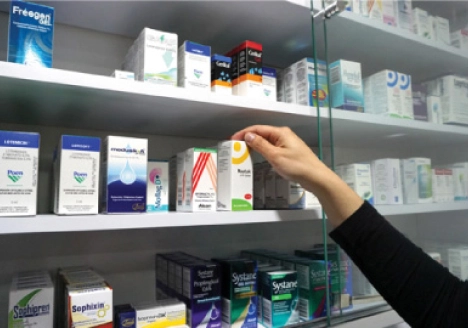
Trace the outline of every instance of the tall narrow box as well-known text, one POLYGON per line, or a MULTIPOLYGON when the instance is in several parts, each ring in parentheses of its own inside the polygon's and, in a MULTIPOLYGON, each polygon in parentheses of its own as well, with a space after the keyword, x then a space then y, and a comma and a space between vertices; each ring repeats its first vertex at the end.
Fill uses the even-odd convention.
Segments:
POLYGON ((387 25, 396 27, 398 24, 398 2, 396 1, 390 1, 382 0, 382 17, 383 23, 387 25))
POLYGON ((400 159, 380 159, 372 162, 372 176, 374 196, 374 201, 376 205, 396 205, 403 204, 403 194, 401 182, 400 163, 400 159))
POLYGON ((330 79, 332 103, 332 107, 360 112, 364 112, 364 101, 361 68, 361 63, 342 60, 330 64, 330 79))
POLYGON ((412 91, 411 76, 407 74, 399 73, 398 72, 401 102, 402 114, 402 118, 407 119, 414 119, 412 91))
POLYGON ((218 144, 218 164, 217 168, 218 172, 217 179, 217 209, 223 211, 247 211, 253 209, 253 167, 249 149, 245 142, 241 141, 225 141, 218 144))
POLYGON ((266 172, 264 163, 258 163, 254 165, 254 201, 254 209, 264 209, 265 207, 265 178, 266 172))
POLYGON ((223 302, 222 315, 223 327, 228 328, 234 327, 253 328, 257 328, 257 263, 255 260, 237 259, 214 259, 220 266, 222 283, 222 294, 223 302))
POLYGON ((112 136, 108 136, 104 142, 101 169, 101 188, 102 192, 101 199, 103 211, 107 213, 127 213, 146 212, 147 176, 147 161, 148 139, 134 138, 112 136))
POLYGON ((413 29, 414 33, 424 38, 431 39, 432 33, 432 26, 430 23, 428 12, 419 8, 414 8, 412 12, 413 16, 413 29))
POLYGON ((281 79, 283 87, 283 96, 284 102, 289 103, 297 103, 297 90, 296 75, 296 71, 297 63, 296 63, 292 65, 283 70, 281 79))
POLYGON ((427 96, 427 88, 425 85, 417 84, 413 84, 412 87, 413 109, 413 115, 415 120, 428 121, 428 117, 427 96))
POLYGON ((213 55, 211 59, 211 90, 214 92, 225 95, 232 95, 232 59, 229 57, 218 55, 213 55))
POLYGON ((37 189, 39 169, 39 142, 40 138, 39 134, 35 133, 16 132, 0 131, 0 216, 27 216, 36 215, 37 205, 37 189))
POLYGON ((443 124, 443 113, 442 106, 441 97, 433 96, 429 96, 426 98, 427 104, 428 123, 429 122, 437 124, 443 124))
POLYGON ((185 152, 184 169, 184 174, 182 178, 182 183, 185 183, 184 204, 182 208, 183 211, 193 212, 204 211, 216 211, 217 189, 217 152, 215 149, 207 148, 191 148, 185 152))
POLYGON ((99 206, 99 183, 100 161, 100 149, 101 143, 100 138, 92 137, 63 135, 56 150, 53 167, 54 173, 54 210, 55 214, 63 215, 84 214, 98 214, 99 206))
POLYGON ((463 124, 468 125, 468 79, 451 75, 441 78, 441 100, 443 115, 443 120, 445 124, 463 124))
POLYGON ((262 85, 263 49, 262 45, 258 43, 250 41, 245 41, 228 53, 227 56, 231 57, 233 61, 233 94, 236 95, 243 96, 260 97, 262 85))
POLYGON ((177 86, 178 38, 176 34, 145 28, 140 34, 136 42, 135 59, 135 74, 137 80, 160 85, 177 86))
POLYGON ((402 118, 402 103, 401 90, 399 86, 399 75, 396 71, 384 70, 369 77, 364 80, 365 109, 365 113, 369 113, 383 115, 391 117, 402 118))
POLYGON ((406 30, 410 32, 413 32, 413 27, 412 6, 412 0, 397 0, 397 14, 398 24, 397 24, 399 28, 406 30))
POLYGON ((276 69, 268 67, 263 67, 262 72, 262 94, 265 99, 272 101, 277 101, 277 76, 276 69))
POLYGON ((148 213, 153 212, 167 212, 169 209, 169 165, 167 161, 154 161, 150 160, 148 163, 147 172, 147 199, 146 210, 148 213))
POLYGON ((462 29, 452 32, 450 35, 451 45, 465 52, 468 51, 468 30, 466 29, 462 29))
POLYGON ((432 175, 431 160, 427 158, 412 158, 401 160, 401 168, 404 204, 423 203, 432 203, 433 200, 432 195, 432 175))
POLYGON ((178 50, 178 86, 188 89, 197 90, 203 92, 209 92, 211 83, 211 67, 210 63, 211 53, 211 47, 189 41, 185 41, 178 50))
POLYGON ((10 7, 9 29, 8 44, 8 56, 7 61, 31 66, 47 67, 51 69, 53 58, 54 17, 54 8, 23 1, 12 0, 10 7))
POLYGON ((329 106, 329 94, 327 76, 327 62, 320 60, 316 60, 317 64, 317 77, 318 85, 316 84, 315 67, 315 62, 313 58, 304 58, 304 59, 296 63, 296 83, 297 103, 303 105, 316 107, 317 105, 325 108, 329 106))
POLYGON ((185 170, 185 152, 181 152, 176 155, 175 164, 176 170, 175 174, 176 174, 175 178, 176 180, 174 184, 176 186, 175 201, 174 199, 175 207, 175 211, 184 211, 186 202, 188 197, 187 193, 187 187, 188 177, 185 170))
POLYGON ((450 166, 453 173, 453 183, 454 201, 464 201, 468 200, 468 162, 459 162, 461 163, 456 163, 450 166))
POLYGON ((450 24, 449 20, 442 17, 437 16, 433 18, 433 28, 437 42, 444 45, 450 46, 451 44, 450 28, 450 24))

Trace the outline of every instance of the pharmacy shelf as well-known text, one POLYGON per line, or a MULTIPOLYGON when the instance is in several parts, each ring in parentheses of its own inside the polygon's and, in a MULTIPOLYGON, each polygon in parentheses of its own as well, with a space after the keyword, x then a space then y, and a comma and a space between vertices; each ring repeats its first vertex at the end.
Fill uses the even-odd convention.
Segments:
POLYGON ((321 207, 315 209, 305 210, 275 210, 239 212, 213 212, 179 213, 175 212, 152 214, 105 214, 81 216, 60 216, 49 214, 40 215, 33 217, 1 217, 0 222, 0 234, 19 234, 26 233, 59 232, 100 231, 140 229, 197 226, 210 226, 267 223, 313 220, 318 220, 322 217, 321 207))
POLYGON ((416 204, 398 205, 375 205, 376 209, 384 216, 408 215, 415 214, 423 214, 436 213, 456 211, 468 211, 468 200, 467 202, 445 203, 416 204))
POLYGON ((316 108, 247 98, 189 91, 181 88, 159 86, 133 81, 119 80, 107 77, 54 69, 34 68, 0 61, 0 109, 3 122, 34 125, 57 126, 69 128, 80 128, 161 135, 208 138, 221 140, 229 137, 235 132, 251 124, 288 125, 313 144, 317 138, 314 120, 317 116, 316 108))
MULTIPOLYGON (((392 148, 393 147, 415 149, 424 149, 430 147, 453 147, 461 145, 466 145, 468 141, 468 127, 462 126, 436 124, 420 121, 403 119, 391 118, 365 113, 360 113, 336 109, 332 111, 333 124, 334 144, 338 147, 366 147, 378 149, 384 147, 392 148)), ((322 110, 322 116, 328 118, 328 110, 322 110)), ((330 126, 325 121, 323 127, 325 133, 330 126)))
POLYGON ((368 315, 356 320, 340 324, 333 326, 336 328, 391 328, 400 324, 404 324, 404 320, 393 310, 388 311, 389 310, 375 314, 369 313, 368 315))
MULTIPOLYGON (((300 59, 311 55, 312 38, 310 9, 307 0, 298 0, 286 1, 282 0, 252 1, 176 1, 35 1, 55 8, 55 17, 56 23, 132 38, 136 38, 142 29, 147 27, 178 34, 180 45, 185 39, 212 46, 212 53, 225 53, 245 39, 249 39, 263 44, 264 55, 263 60, 269 65, 284 67, 300 59)), ((9 12, 9 2, 0 1, 0 11, 9 12)))
MULTIPOLYGON (((327 21, 327 31, 330 60, 346 59, 362 63, 362 72, 364 77, 384 69, 390 69, 413 75, 413 81, 419 82, 431 79, 444 74, 468 74, 468 54, 456 48, 425 39, 408 31, 390 26, 375 20, 364 17, 351 12, 342 12, 339 16, 327 21)), ((319 28, 316 32, 316 36, 319 45, 323 45, 324 39, 323 29, 319 28)))

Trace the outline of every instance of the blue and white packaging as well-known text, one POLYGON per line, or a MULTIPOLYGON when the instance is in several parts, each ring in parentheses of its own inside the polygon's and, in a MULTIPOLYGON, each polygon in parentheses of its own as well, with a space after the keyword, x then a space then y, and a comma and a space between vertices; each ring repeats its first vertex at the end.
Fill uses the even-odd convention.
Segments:
POLYGON ((330 64, 330 81, 332 100, 331 98, 332 107, 342 109, 360 112, 364 112, 364 100, 362 80, 361 69, 361 63, 342 60, 340 60, 330 64))
POLYGON ((211 54, 211 47, 189 41, 185 41, 179 49, 178 56, 178 86, 183 87, 187 89, 191 89, 208 92, 211 90, 211 66, 210 62, 211 54))
POLYGON ((411 75, 400 73, 398 73, 400 93, 401 100, 402 118, 407 119, 414 119, 413 104, 412 92, 411 75))
POLYGON ((268 100, 273 101, 277 101, 277 76, 276 69, 264 66, 262 69, 262 94, 261 96, 268 100))
POLYGON ((111 136, 108 136, 104 142, 102 159, 101 174, 102 181, 101 186, 102 193, 101 198, 102 206, 102 210, 107 213, 130 213, 145 212, 146 208, 146 197, 147 191, 146 184, 148 139, 111 136))
POLYGON ((329 107, 329 95, 327 79, 327 62, 320 60, 316 60, 317 64, 317 73, 318 87, 316 87, 315 70, 315 60, 312 58, 304 58, 304 59, 296 63, 296 91, 297 103, 306 106, 316 107, 318 102, 319 107, 329 107))
POLYGON ((54 8, 50 7, 22 1, 12 0, 10 7, 8 53, 7 61, 32 66, 47 67, 52 68, 53 50, 54 18, 54 8))
POLYGON ((99 177, 100 155, 100 138, 93 137, 62 135, 54 157, 53 169, 54 173, 54 213, 61 215, 88 214, 98 214, 99 206, 99 177))
MULTIPOLYGON (((401 92, 399 84, 399 73, 389 70, 384 70, 364 79, 365 111, 367 113, 382 115, 390 117, 401 118, 402 116, 402 101, 401 92)), ((412 99, 411 101, 411 111, 412 109, 412 99)))
POLYGON ((37 193, 39 154, 39 142, 40 138, 39 134, 35 133, 16 132, 0 131, 0 216, 25 216, 36 215, 37 203, 37 193))
POLYGON ((147 201, 146 212, 167 212, 169 209, 169 163, 166 161, 154 161, 150 160, 148 163, 147 174, 147 201))

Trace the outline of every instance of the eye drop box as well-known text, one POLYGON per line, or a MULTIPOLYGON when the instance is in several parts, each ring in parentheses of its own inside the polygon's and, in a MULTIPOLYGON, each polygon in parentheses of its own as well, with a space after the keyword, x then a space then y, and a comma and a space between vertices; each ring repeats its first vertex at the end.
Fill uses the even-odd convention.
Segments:
POLYGON ((279 175, 277 175, 275 180, 276 186, 276 209, 305 209, 305 192, 302 186, 298 183, 292 182, 285 179, 279 175))
POLYGON ((468 51, 468 30, 466 29, 462 29, 451 33, 450 36, 451 41, 451 45, 457 48, 462 50, 464 52, 468 51))
POLYGON ((432 123, 439 124, 443 124, 443 113, 442 109, 441 98, 436 96, 428 96, 427 99, 427 105, 428 121, 432 123))
POLYGON ((169 161, 169 210, 171 211, 175 211, 176 209, 177 197, 177 156, 172 156, 169 161))
POLYGON ((7 57, 6 61, 31 66, 45 67, 52 68, 53 52, 54 20, 54 8, 50 7, 22 1, 12 0, 10 7, 9 30, 7 57))
POLYGON ((406 74, 398 73, 400 93, 401 100, 402 118, 407 119, 414 119, 413 106, 412 91, 411 76, 406 74))
POLYGON ((453 192, 451 193, 449 192, 453 191, 453 187, 454 186, 450 185, 449 179, 448 177, 446 181, 446 176, 452 176, 452 181, 453 179, 452 171, 447 169, 439 168, 432 169, 432 179, 433 183, 432 185, 433 199, 434 203, 444 203, 453 201, 453 192))
POLYGON ((440 44, 446 45, 450 46, 451 44, 450 28, 450 24, 449 20, 442 17, 436 16, 435 16, 432 21, 433 25, 433 29, 435 36, 435 40, 440 44))
POLYGON ((371 204, 374 204, 374 197, 372 188, 373 184, 372 181, 371 168, 370 164, 352 164, 348 165, 344 165, 337 168, 337 173, 338 171, 341 177, 348 185, 352 189, 364 200, 365 200, 371 204))
POLYGON ((135 74, 132 72, 117 70, 115 70, 112 75, 111 77, 113 77, 117 79, 128 80, 135 80, 135 74))
POLYGON ((169 191, 169 167, 168 162, 164 161, 154 161, 150 160, 148 163, 147 174, 147 195, 146 199, 147 203, 146 210, 148 213, 153 212, 167 212, 169 207, 168 203, 169 191))
POLYGON ((296 271, 273 271, 271 272, 261 272, 262 306, 262 322, 265 327, 270 328, 277 328, 292 324, 299 322, 299 312, 298 305, 299 301, 298 292, 298 283, 296 271))
POLYGON ((262 86, 262 66, 263 48, 261 44, 250 41, 245 41, 229 52, 226 56, 231 57, 233 62, 233 95, 256 97, 260 98, 262 86))
POLYGON ((276 209, 277 207, 276 181, 278 175, 271 166, 272 165, 266 164, 265 171, 265 208, 268 209, 276 209))
POLYGON ((67 295, 66 299, 67 303, 66 310, 66 328, 71 328, 83 326, 106 328, 113 328, 113 291, 107 283, 103 282, 99 283, 88 283, 67 285, 67 295))
POLYGON ((468 279, 468 248, 449 248, 448 253, 449 271, 460 279, 464 280, 468 279))
POLYGON ((254 180, 253 185, 254 193, 254 209, 264 209, 265 207, 265 178, 266 172, 264 163, 258 163, 254 165, 254 180))
POLYGON ((184 211, 186 202, 189 197, 187 193, 187 189, 188 177, 185 170, 185 152, 179 152, 176 157, 176 181, 175 185, 177 186, 176 196, 175 200, 176 204, 176 211, 184 211))
POLYGON ((401 168, 404 204, 423 203, 432 203, 433 200, 432 195, 432 181, 431 160, 427 158, 412 158, 401 160, 401 168))
POLYGON ((221 278, 223 282, 222 289, 223 306, 222 311, 222 323, 224 328, 236 327, 253 328, 257 328, 257 264, 255 260, 235 259, 220 260, 214 259, 213 261, 219 263, 221 271, 221 278))
POLYGON ((441 78, 442 87, 441 101, 443 112, 443 118, 444 124, 461 124, 468 125, 468 79, 454 76, 453 75, 441 78))
POLYGON ((413 115, 415 120, 428 121, 428 117, 427 96, 427 87, 423 85, 419 84, 412 84, 413 110, 413 115))
POLYGON ((113 309, 114 317, 114 327, 117 328, 136 328, 136 322, 135 311, 133 307, 129 304, 124 304, 122 305, 118 305, 114 306, 114 311, 113 309))
POLYGON ((253 209, 253 167, 249 149, 246 143, 242 141, 225 141, 218 144, 217 189, 217 211, 248 211, 253 209))
POLYGON ((375 205, 398 205, 403 204, 403 194, 401 182, 400 163, 400 159, 380 159, 372 162, 372 177, 375 205))
POLYGON ((147 28, 143 28, 136 42, 135 59, 135 73, 137 80, 160 85, 177 86, 178 40, 178 35, 147 28))
POLYGON ((464 201, 468 200, 468 163, 456 163, 450 166, 453 173, 453 183, 454 201, 464 201))
POLYGON ((360 112, 364 112, 364 99, 361 72, 361 63, 342 60, 339 61, 335 62, 330 65, 330 80, 332 100, 332 107, 342 109, 360 112))
MULTIPOLYGON (((262 286, 262 282, 263 274, 267 272, 272 272, 284 270, 285 269, 281 266, 275 266, 268 263, 264 263, 260 264, 257 260, 258 265, 257 278, 258 297, 257 310, 257 321, 258 323, 263 325, 263 307, 262 286)), ((290 270, 293 271, 295 270, 290 270)))
POLYGON ((396 1, 390 1, 382 0, 382 17, 383 23, 387 25, 396 27, 398 22, 398 2, 396 1))
MULTIPOLYGON (((373 114, 383 115, 391 117, 399 118, 403 117, 402 104, 402 91, 399 85, 399 75, 396 71, 384 70, 369 77, 364 80, 364 90, 366 107, 365 108, 365 112, 373 114)), ((411 101, 411 107, 412 105, 412 99, 411 101)))
POLYGON ((419 8, 414 8, 412 12, 413 18, 413 32, 418 35, 422 37, 427 39, 431 39, 432 33, 432 26, 430 23, 428 12, 419 8))
POLYGON ((52 328, 54 315, 54 290, 53 283, 47 273, 36 277, 21 277, 15 276, 10 289, 9 298, 8 323, 8 328, 25 327, 37 327, 52 328))
POLYGON ((102 169, 101 177, 104 181, 101 183, 103 211, 107 213, 127 213, 146 212, 147 176, 147 153, 148 143, 147 139, 108 136, 104 143, 101 169, 102 169))
POLYGON ((186 323, 186 307, 184 303, 174 299, 157 301, 153 303, 137 305, 134 305, 136 321, 136 328, 147 328, 151 327, 160 328, 165 328, 183 325, 186 323))
POLYGON ((364 6, 364 9, 367 9, 368 12, 363 15, 381 22, 383 21, 382 0, 376 0, 374 1, 368 1, 366 6, 364 6))
POLYGON ((397 10, 398 24, 397 24, 399 28, 406 30, 413 33, 412 0, 397 0, 397 10))
POLYGON ((209 92, 211 81, 211 69, 210 65, 211 47, 199 44, 189 41, 185 41, 179 49, 178 54, 178 86, 188 89, 209 92))
POLYGON ((296 63, 283 70, 282 75, 283 92, 284 102, 287 103, 297 103, 297 96, 296 69, 297 63, 296 63))
POLYGON ((225 95, 232 95, 232 58, 215 54, 211 58, 211 91, 214 92, 225 95))
POLYGON ((60 139, 53 165, 54 177, 54 213, 60 215, 89 214, 98 214, 99 206, 99 175, 100 153, 101 138, 77 136, 63 135, 60 139))
POLYGON ((35 133, 16 132, 0 131, 0 216, 27 216, 36 215, 37 203, 37 192, 39 156, 39 142, 40 138, 39 134, 35 133))
POLYGON ((268 100, 273 101, 277 101, 277 74, 276 69, 268 67, 263 67, 262 70, 262 95, 268 100))
POLYGON ((317 71, 318 87, 316 87, 315 70, 315 63, 313 58, 304 58, 304 59, 296 63, 296 71, 297 103, 302 105, 317 107, 317 103, 319 107, 329 107, 329 93, 327 79, 327 64, 325 61, 317 60, 317 71))
POLYGON ((191 148, 185 152, 184 169, 184 176, 182 178, 182 185, 185 179, 185 198, 185 203, 183 207, 184 211, 192 212, 207 211, 216 211, 216 206, 217 196, 216 192, 217 188, 217 152, 215 149, 205 148, 191 148))
POLYGON ((454 181, 453 170, 451 169, 444 169, 445 181, 445 193, 446 191, 445 200, 447 202, 453 202, 454 200, 454 181))

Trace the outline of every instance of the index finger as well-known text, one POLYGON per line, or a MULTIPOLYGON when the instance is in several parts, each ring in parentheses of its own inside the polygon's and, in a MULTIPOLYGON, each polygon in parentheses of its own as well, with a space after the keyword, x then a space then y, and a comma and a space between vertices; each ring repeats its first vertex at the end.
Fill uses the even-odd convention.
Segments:
POLYGON ((236 140, 243 141, 245 137, 246 134, 250 132, 261 136, 267 140, 274 143, 278 139, 279 135, 279 128, 277 127, 265 125, 253 125, 255 126, 250 126, 242 130, 235 133, 231 138, 231 140, 236 140))

